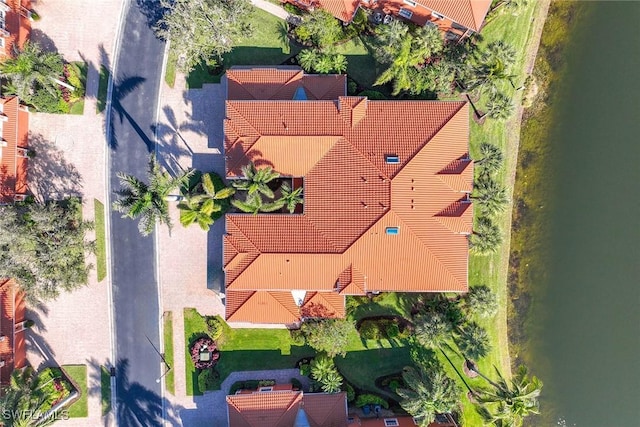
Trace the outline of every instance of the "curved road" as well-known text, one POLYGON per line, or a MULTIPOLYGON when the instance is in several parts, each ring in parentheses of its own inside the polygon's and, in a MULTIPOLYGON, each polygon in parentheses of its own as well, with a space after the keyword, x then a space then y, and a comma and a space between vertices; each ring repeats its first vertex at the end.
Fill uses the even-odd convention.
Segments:
MULTIPOLYGON (((153 235, 144 238, 137 230, 137 221, 121 218, 121 214, 112 211, 110 219, 113 303, 113 315, 115 330, 116 379, 116 420, 118 426, 149 426, 162 425, 163 411, 161 384, 155 381, 163 374, 162 361, 158 351, 160 347, 158 284, 156 274, 155 239, 153 235)), ((110 153, 109 178, 112 191, 120 188, 116 173, 121 171, 144 178, 149 154, 155 148, 152 126, 155 121, 164 48, 164 43, 156 38, 149 26, 147 17, 135 2, 128 2, 116 65, 110 115, 110 153)))

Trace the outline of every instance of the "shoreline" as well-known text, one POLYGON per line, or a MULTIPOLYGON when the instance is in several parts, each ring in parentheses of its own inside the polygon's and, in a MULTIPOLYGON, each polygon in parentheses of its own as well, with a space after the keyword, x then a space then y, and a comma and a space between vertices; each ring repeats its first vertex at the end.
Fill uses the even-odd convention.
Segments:
MULTIPOLYGON (((506 349, 501 362, 504 368, 508 368, 509 378, 513 367, 513 361, 517 359, 512 353, 512 346, 509 322, 512 295, 509 289, 509 265, 511 253, 511 240, 513 229, 513 215, 516 175, 518 163, 521 132, 525 109, 522 104, 522 96, 517 104, 516 111, 513 118, 506 123, 508 129, 505 156, 506 183, 509 190, 510 203, 506 210, 502 223, 505 242, 499 254, 500 261, 499 266, 498 283, 505 298, 502 305, 503 309, 498 311, 497 322, 505 326, 499 336, 499 346, 506 349)), ((530 35, 525 54, 526 60, 522 71, 524 76, 532 75, 538 52, 544 26, 546 22, 551 0, 540 0, 533 24, 530 28, 530 35)))

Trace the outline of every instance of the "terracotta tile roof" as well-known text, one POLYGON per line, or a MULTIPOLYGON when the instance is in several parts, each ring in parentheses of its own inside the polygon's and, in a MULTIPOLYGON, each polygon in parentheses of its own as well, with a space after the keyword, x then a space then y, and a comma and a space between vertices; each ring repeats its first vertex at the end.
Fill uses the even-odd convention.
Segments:
MULTIPOLYGON (((341 295, 362 295, 369 291, 467 291, 468 235, 471 231, 473 209, 466 196, 472 188, 473 164, 468 158, 468 105, 462 102, 408 101, 373 101, 360 97, 340 97, 334 101, 228 101, 225 127, 228 176, 234 176, 257 145, 263 148, 259 160, 268 162, 284 176, 304 176, 304 205, 302 215, 264 214, 259 215, 227 214, 224 256, 227 291, 242 291, 242 298, 251 307, 267 301, 267 296, 254 294, 248 291, 286 292, 292 290, 320 291, 318 301, 331 312, 342 313, 344 302, 337 305, 327 299, 328 292, 341 295)), ((251 317, 256 310, 233 305, 227 312, 245 321, 265 321, 262 314, 251 317)), ((290 319, 292 297, 288 299, 275 317, 290 319)))
POLYGON ((20 49, 29 38, 31 31, 31 21, 26 17, 26 12, 31 9, 31 0, 5 0, 6 6, 4 29, 10 34, 6 37, 0 36, 4 38, 4 46, 0 51, 0 56, 13 56, 13 46, 17 45, 20 49))
MULTIPOLYGON (((376 418, 360 418, 356 417, 356 425, 364 427, 386 427, 385 420, 390 419, 395 419, 398 427, 415 427, 419 425, 414 422, 412 417, 406 416, 392 416, 394 417, 376 418)), ((428 425, 428 427, 454 427, 457 425, 452 422, 433 422, 428 425)))
POLYGON ((230 427, 292 427, 300 411, 304 411, 311 427, 347 427, 346 393, 328 394, 321 393, 315 394, 304 394, 300 391, 274 391, 270 392, 256 392, 248 394, 241 394, 226 396, 230 427))
POLYGON ((292 66, 266 67, 249 67, 233 66, 226 72, 227 84, 227 99, 232 100, 293 100, 297 90, 303 89, 308 100, 334 100, 339 96, 346 95, 346 75, 316 75, 304 74, 301 68, 292 66))
POLYGON ((322 8, 331 14, 338 19, 344 22, 351 22, 360 4, 360 0, 317 0, 317 4, 322 8))
MULTIPOLYGON (((457 23, 475 31, 479 31, 493 0, 414 0, 419 4, 457 23)), ((385 0, 380 0, 381 4, 385 0)))
POLYGON ((27 158, 18 153, 18 148, 27 148, 28 140, 29 113, 19 105, 19 99, 15 96, 11 96, 6 98, 0 98, 0 105, 2 108, 0 127, 3 141, 0 147, 0 202, 4 203, 8 203, 12 202, 15 194, 25 193, 27 190, 27 158))
POLYGON ((26 355, 25 332, 15 332, 15 324, 25 320, 25 309, 24 296, 17 288, 15 281, 11 279, 0 279, 0 336, 2 337, 0 341, 0 361, 4 362, 4 366, 0 367, 0 384, 5 385, 9 382, 11 374, 15 368, 23 368, 26 364, 26 355))
POLYGON ((246 322, 259 323, 296 324, 304 318, 318 317, 329 318, 341 318, 345 316, 345 301, 344 296, 331 292, 307 292, 302 305, 298 307, 290 291, 245 291, 227 290, 225 308, 226 312, 225 316, 228 322, 246 322))

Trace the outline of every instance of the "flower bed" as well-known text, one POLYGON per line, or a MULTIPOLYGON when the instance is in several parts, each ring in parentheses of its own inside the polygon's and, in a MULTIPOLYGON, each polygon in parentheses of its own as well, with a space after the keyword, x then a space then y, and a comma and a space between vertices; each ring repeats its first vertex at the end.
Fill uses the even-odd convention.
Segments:
POLYGON ((196 340, 192 345, 190 350, 191 352, 191 358, 196 369, 208 369, 213 367, 218 361, 220 354, 214 341, 208 337, 203 337, 196 340))

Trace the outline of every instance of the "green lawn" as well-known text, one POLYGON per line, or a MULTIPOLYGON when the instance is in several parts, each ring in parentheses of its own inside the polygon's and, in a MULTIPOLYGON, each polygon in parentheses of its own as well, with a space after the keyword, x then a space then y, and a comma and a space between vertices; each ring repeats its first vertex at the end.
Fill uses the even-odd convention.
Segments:
POLYGON ((174 55, 168 55, 164 79, 166 84, 170 87, 173 88, 175 84, 176 75, 177 69, 177 60, 174 55))
POLYGON ((62 367, 64 370, 75 383, 78 387, 80 396, 76 401, 69 406, 68 410, 69 417, 74 418, 88 417, 88 405, 87 400, 88 396, 87 383, 87 369, 86 365, 63 365, 62 367))
POLYGON ((84 111, 84 98, 86 94, 86 87, 88 68, 87 63, 80 61, 75 61, 71 63, 80 70, 80 80, 82 84, 81 93, 81 98, 77 101, 70 105, 70 114, 82 115, 84 111))
POLYGON ((360 85, 366 89, 371 89, 380 90, 380 88, 372 86, 380 73, 386 68, 377 62, 374 58, 371 52, 371 42, 366 36, 360 36, 352 39, 346 43, 337 46, 336 52, 345 55, 348 61, 347 74, 360 85))
POLYGON ((97 113, 101 113, 105 109, 106 105, 106 101, 108 89, 108 85, 109 77, 110 73, 105 66, 101 66, 100 69, 99 80, 99 84, 97 96, 97 113))
POLYGON ((111 411, 111 378, 109 370, 104 366, 100 366, 100 373, 101 395, 101 402, 102 414, 103 416, 107 414, 111 411))
MULTIPOLYGON (((253 33, 249 38, 241 40, 236 44, 231 52, 223 56, 223 65, 225 69, 235 65, 279 65, 291 56, 296 55, 300 48, 289 41, 286 35, 287 27, 285 21, 254 7, 252 19, 253 33)), ((204 83, 216 83, 220 81, 220 72, 216 75, 210 73, 206 66, 200 65, 187 76, 187 88, 199 88, 204 83)))
POLYGON ((96 199, 94 199, 95 221, 96 244, 97 274, 97 278, 99 282, 105 278, 107 273, 106 258, 106 243, 105 220, 105 209, 103 203, 96 199))
POLYGON ((175 394, 175 387, 174 360, 173 331, 172 312, 165 312, 163 316, 164 322, 163 321, 164 329, 164 358, 170 369, 165 376, 165 384, 166 388, 171 394, 175 394))

